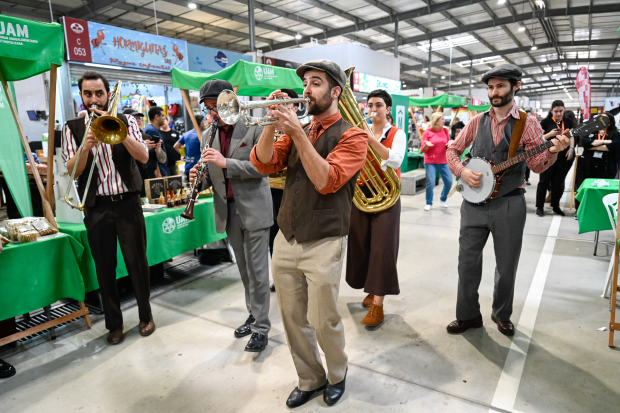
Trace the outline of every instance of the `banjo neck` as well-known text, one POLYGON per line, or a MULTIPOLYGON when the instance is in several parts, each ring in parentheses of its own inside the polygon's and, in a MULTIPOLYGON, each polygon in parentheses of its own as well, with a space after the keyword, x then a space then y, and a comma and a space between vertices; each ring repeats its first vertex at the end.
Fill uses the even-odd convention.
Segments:
MULTIPOLYGON (((525 151, 521 154, 510 159, 492 168, 493 175, 496 175, 512 166, 517 164, 554 146, 550 139, 541 144, 531 149, 525 151)), ((566 134, 569 138, 573 136, 572 131, 570 131, 566 134)))

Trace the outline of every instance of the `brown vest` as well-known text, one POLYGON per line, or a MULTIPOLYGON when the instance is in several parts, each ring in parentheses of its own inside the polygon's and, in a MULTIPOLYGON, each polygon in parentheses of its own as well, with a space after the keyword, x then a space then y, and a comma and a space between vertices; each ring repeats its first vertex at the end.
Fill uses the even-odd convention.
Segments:
MULTIPOLYGON (((142 179, 136 161, 122 143, 113 146, 112 153, 113 162, 129 192, 140 192, 142 188, 142 179)), ((93 207, 95 204, 95 199, 98 182, 98 169, 96 164, 93 173, 93 178, 88 189, 88 193, 84 200, 84 194, 88 176, 90 172, 94 158, 89 150, 87 163, 83 172, 78 178, 78 193, 82 201, 85 201, 85 207, 93 207)), ((84 136, 86 127, 83 116, 67 121, 67 125, 71 131, 77 146, 81 145, 82 140, 84 136)), ((118 116, 125 124, 128 128, 128 121, 124 115, 118 113, 118 116)))
MULTIPOLYGON (((344 236, 348 234, 353 196, 356 184, 357 174, 353 177, 341 188, 337 192, 324 195, 318 192, 306 173, 298 151, 293 143, 288 159, 287 174, 283 197, 277 220, 280 230, 288 241, 294 236, 297 242, 301 243, 334 236, 344 236)), ((325 159, 340 141, 343 134, 354 127, 341 119, 325 130, 313 145, 319 155, 325 159)))

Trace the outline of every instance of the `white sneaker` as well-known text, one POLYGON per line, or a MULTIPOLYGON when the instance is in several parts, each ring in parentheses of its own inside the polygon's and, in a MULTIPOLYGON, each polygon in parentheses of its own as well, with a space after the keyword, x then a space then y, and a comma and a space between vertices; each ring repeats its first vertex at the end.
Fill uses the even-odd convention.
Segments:
POLYGON ((445 208, 448 208, 449 206, 447 202, 441 202, 441 206, 445 208))
POLYGON ((431 209, 431 205, 426 205, 424 208, 425 211, 430 211, 431 209))

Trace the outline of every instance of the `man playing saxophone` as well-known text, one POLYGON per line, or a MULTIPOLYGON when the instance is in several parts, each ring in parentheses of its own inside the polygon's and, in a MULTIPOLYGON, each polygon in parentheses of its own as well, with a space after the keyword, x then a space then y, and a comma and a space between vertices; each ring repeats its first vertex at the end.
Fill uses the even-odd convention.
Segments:
MULTIPOLYGON (((352 201, 358 173, 367 157, 368 134, 344 121, 338 109, 338 101, 346 85, 346 75, 336 63, 325 60, 315 60, 300 66, 296 73, 304 83, 304 97, 310 98, 309 113, 314 116, 312 122, 303 129, 295 113, 283 104, 271 105, 271 114, 279 119, 274 125, 265 126, 261 138, 250 154, 252 163, 260 173, 270 174, 287 167, 287 178, 278 220, 280 230, 274 242, 272 269, 284 327, 299 379, 298 384, 285 403, 290 407, 300 406, 307 402, 315 391, 323 391, 325 404, 334 405, 344 394, 347 365, 343 325, 337 306, 342 267, 346 249, 352 201), (319 356, 317 341, 326 354, 327 374, 319 356), (285 133, 274 143, 273 136, 276 129, 285 133)), ((279 97, 279 91, 275 91, 268 99, 279 97)))

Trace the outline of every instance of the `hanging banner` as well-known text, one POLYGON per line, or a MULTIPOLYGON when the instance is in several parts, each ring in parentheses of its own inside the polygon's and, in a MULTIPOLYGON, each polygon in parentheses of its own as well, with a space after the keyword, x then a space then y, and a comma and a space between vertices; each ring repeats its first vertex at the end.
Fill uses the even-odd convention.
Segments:
POLYGON ((288 68, 291 69, 297 69, 300 65, 301 67, 301 63, 299 63, 278 59, 272 57, 264 56, 263 57, 263 64, 268 65, 288 68))
POLYGON ((249 62, 253 61, 252 56, 225 50, 218 49, 196 45, 188 44, 187 46, 189 71, 194 72, 211 74, 212 73, 216 73, 232 65, 241 59, 249 62))
POLYGON ((352 89, 357 92, 368 93, 381 88, 391 94, 395 93, 399 94, 401 90, 401 82, 398 80, 389 79, 367 74, 358 72, 353 72, 352 77, 352 89))
MULTIPOLYGON (((3 148, 0 152, 0 169, 4 177, 10 192, 22 217, 28 217, 33 215, 29 184, 24 157, 24 151, 16 124, 11 112, 9 104, 3 88, 0 88, 0 122, 3 126, 0 136, 0 144, 3 148)), ((15 96, 14 90, 12 91, 13 97, 15 96)))
POLYGON ((591 102, 591 82, 588 70, 584 67, 581 67, 578 72, 576 78, 576 87, 578 94, 581 111, 586 121, 591 118, 591 112, 590 108, 591 102))
POLYGON ((188 70, 187 45, 186 41, 121 28, 67 17, 63 17, 68 60, 82 62, 125 67, 142 70, 162 72, 170 72, 174 67, 184 70, 188 70))

